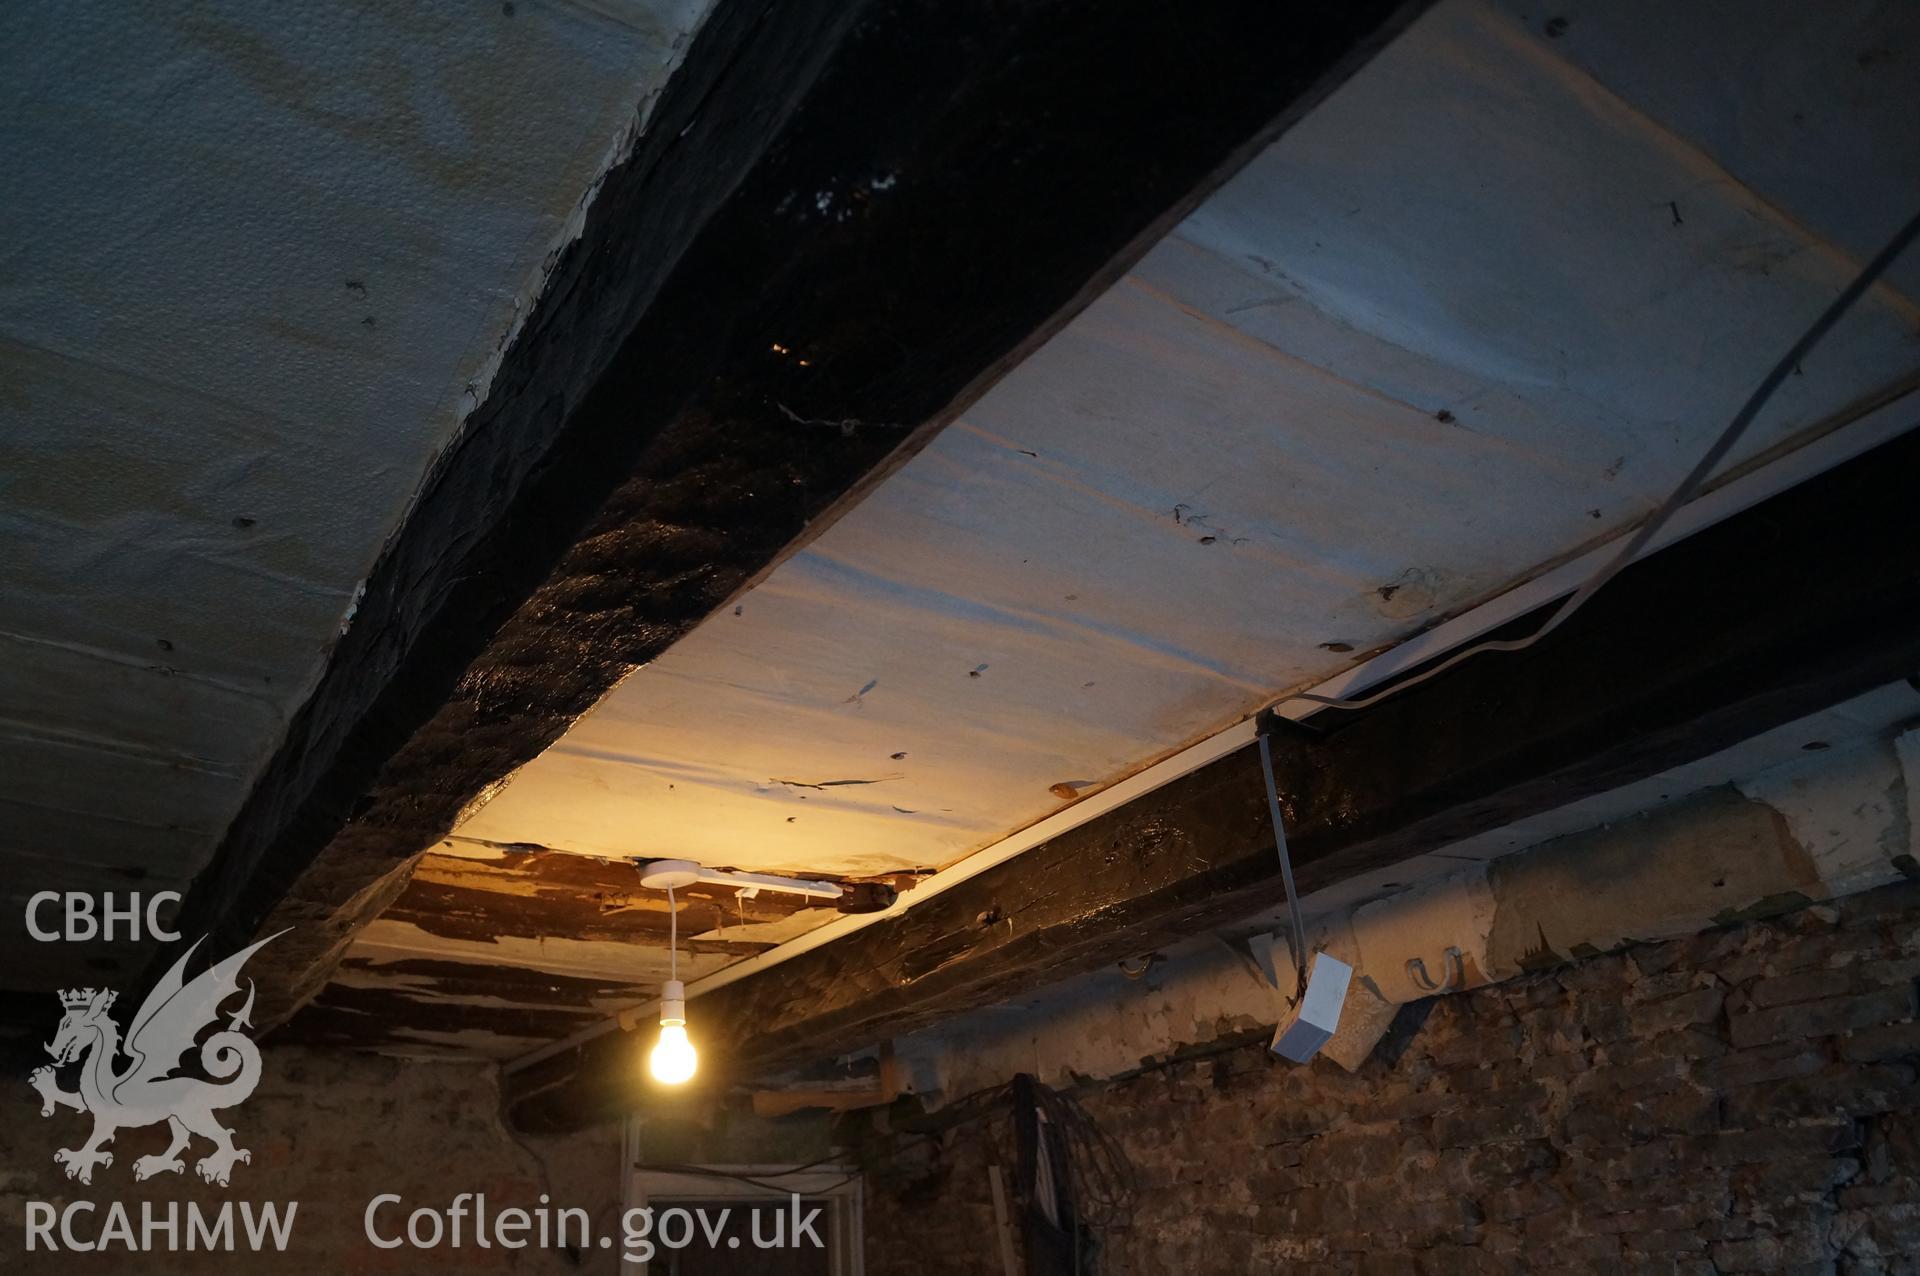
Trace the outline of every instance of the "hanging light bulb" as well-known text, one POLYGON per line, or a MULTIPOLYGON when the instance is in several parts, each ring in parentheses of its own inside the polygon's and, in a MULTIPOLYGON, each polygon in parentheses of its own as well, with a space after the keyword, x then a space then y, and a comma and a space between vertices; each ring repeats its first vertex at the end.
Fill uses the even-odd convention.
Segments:
POLYGON ((660 1006, 660 1035, 649 1056, 649 1067, 652 1076, 660 1083, 674 1085, 684 1083, 694 1075, 697 1065, 697 1054, 686 1033, 685 994, 684 984, 677 978, 677 907, 673 894, 673 884, 666 885, 670 915, 670 977, 664 986, 660 1006))
POLYGON ((659 1037, 649 1056, 650 1072, 656 1080, 666 1084, 682 1084, 694 1075, 697 1065, 697 1054, 688 1037, 685 1026, 684 984, 676 979, 667 982, 662 996, 659 1037))

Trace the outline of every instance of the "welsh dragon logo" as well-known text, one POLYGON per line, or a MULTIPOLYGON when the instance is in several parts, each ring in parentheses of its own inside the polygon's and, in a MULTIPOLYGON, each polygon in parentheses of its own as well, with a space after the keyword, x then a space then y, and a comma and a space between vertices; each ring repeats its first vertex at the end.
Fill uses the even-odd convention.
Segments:
POLYGON ((110 1013, 117 994, 109 990, 80 989, 61 992, 65 1013, 48 1051, 55 1063, 35 1069, 29 1081, 42 1097, 42 1117, 62 1107, 92 1113, 95 1127, 81 1147, 54 1152, 68 1177, 90 1185, 94 1167, 112 1165, 113 1156, 105 1147, 120 1129, 167 1122, 172 1141, 164 1153, 139 1157, 132 1166, 136 1181, 186 1169, 182 1155, 195 1134, 212 1141, 214 1149, 196 1162, 195 1170, 206 1182, 227 1186, 235 1164, 252 1159, 213 1114, 248 1099, 259 1081, 262 1061, 256 1044, 239 1030, 249 1028, 255 993, 250 980, 245 1004, 200 1044, 198 1061, 210 1080, 175 1074, 205 1028, 219 1018, 220 1004, 239 991, 236 975, 249 957, 277 934, 250 946, 185 982, 183 972, 201 940, 190 947, 151 991, 129 1025, 124 1042, 110 1013), (77 1090, 60 1090, 55 1070, 82 1059, 77 1090))

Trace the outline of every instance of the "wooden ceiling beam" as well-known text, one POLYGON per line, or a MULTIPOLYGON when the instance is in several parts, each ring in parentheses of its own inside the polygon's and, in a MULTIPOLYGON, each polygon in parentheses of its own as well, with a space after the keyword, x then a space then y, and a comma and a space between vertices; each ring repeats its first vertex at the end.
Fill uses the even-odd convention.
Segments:
MULTIPOLYGON (((1674 768, 1920 670, 1920 536, 1914 535, 1914 476, 1920 473, 1920 430, 1894 440, 1631 565, 1552 635, 1520 653, 1482 655, 1366 710, 1323 712, 1311 720, 1325 735, 1297 730, 1275 740, 1275 766, 1300 888, 1309 892, 1674 768)), ((1251 745, 886 919, 692 1001, 691 1026, 713 1080, 749 1079, 796 1063, 847 1052, 1269 909, 1283 899, 1257 752, 1251 745)), ((513 1119, 528 1129, 568 1129, 643 1101, 635 1035, 613 1031, 508 1076, 513 1119)), ((1539 614, 1510 624, 1498 637, 1532 632, 1539 614)))
POLYGON ((479 407, 428 477, 410 515, 379 561, 322 678, 186 900, 179 928, 224 955, 265 931, 293 928, 255 961, 264 1021, 281 1018, 322 986, 359 928, 399 895, 415 859, 638 664, 650 660, 825 525, 1113 281, 1213 187, 1336 86, 1425 6, 1391 0, 1336 4, 1059 0, 947 5, 881 0, 719 0, 663 92, 631 157, 611 170, 479 407))

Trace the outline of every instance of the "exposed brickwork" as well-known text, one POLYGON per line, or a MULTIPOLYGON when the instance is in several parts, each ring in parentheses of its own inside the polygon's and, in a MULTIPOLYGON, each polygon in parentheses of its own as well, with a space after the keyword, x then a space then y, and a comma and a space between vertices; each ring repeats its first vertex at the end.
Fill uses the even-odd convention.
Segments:
MULTIPOLYGON (((1920 1036, 1914 979, 1920 974, 1920 885, 1900 885, 1778 919, 1607 955, 1471 994, 1442 998, 1396 1062, 1376 1056, 1354 1075, 1323 1060, 1305 1069, 1274 1060, 1256 1045, 1089 1090, 1086 1107, 1128 1150, 1142 1177, 1131 1229, 1113 1235, 1103 1270, 1112 1276, 1285 1271, 1433 1276, 1453 1272, 1920 1273, 1920 1036)), ((948 1133, 937 1148, 921 1146, 869 1184, 869 1270, 895 1276, 998 1272, 986 1164, 1006 1151, 1001 1121, 948 1133)))

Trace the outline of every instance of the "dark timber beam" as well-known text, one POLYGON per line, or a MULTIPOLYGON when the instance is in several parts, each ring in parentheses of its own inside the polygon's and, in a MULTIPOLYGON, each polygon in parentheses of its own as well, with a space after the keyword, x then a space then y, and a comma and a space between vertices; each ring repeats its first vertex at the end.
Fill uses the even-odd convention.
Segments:
MULTIPOLYGON (((1671 768, 1920 670, 1920 536, 1914 535, 1914 479, 1920 472, 1920 431, 1915 431, 1629 567, 1552 636, 1522 653, 1482 656, 1366 711, 1319 717, 1329 735, 1288 734, 1275 741, 1276 772, 1301 888, 1310 891, 1671 768)), ((704 1065, 739 1078, 857 1048, 1271 907, 1282 897, 1257 754, 1251 745, 888 919, 692 1002, 704 1065)), ((513 1119, 528 1129, 570 1128, 639 1102, 636 1035, 614 1032, 509 1076, 513 1119)), ((1535 616, 1509 626, 1510 635, 1532 630, 1535 616)))
POLYGON ((950 4, 904 0, 719 0, 660 99, 633 156, 611 172, 479 409, 429 477, 412 513, 381 559, 328 669, 185 903, 182 932, 213 935, 204 952, 227 953, 262 931, 295 928, 254 962, 266 1020, 281 1018, 322 984, 357 929, 400 893, 414 859, 637 664, 658 654, 899 461, 1093 297, 1217 183, 1339 83, 1423 6, 1391 0, 1335 4, 1061 0, 950 4))

